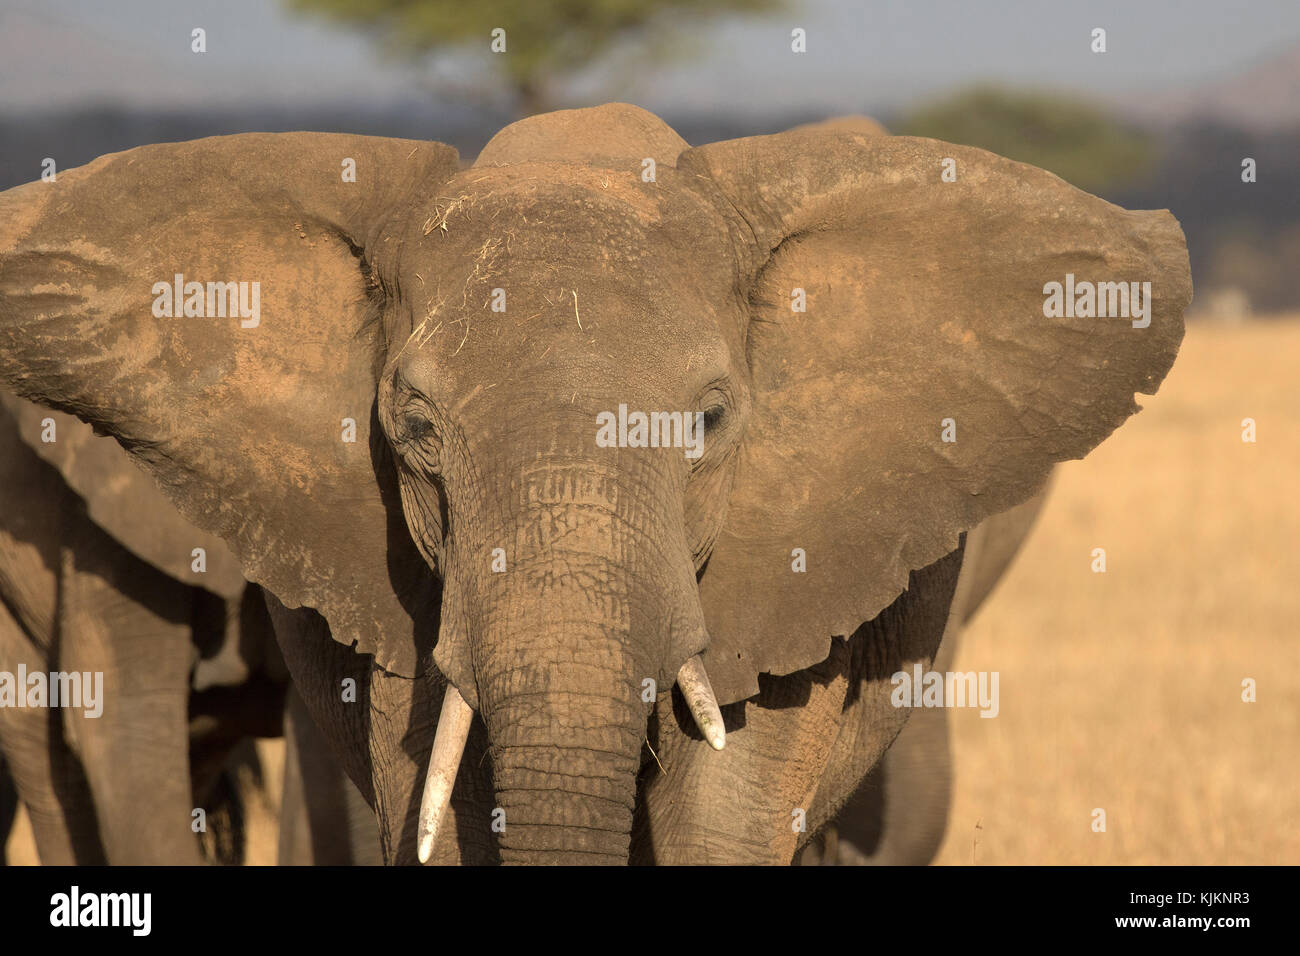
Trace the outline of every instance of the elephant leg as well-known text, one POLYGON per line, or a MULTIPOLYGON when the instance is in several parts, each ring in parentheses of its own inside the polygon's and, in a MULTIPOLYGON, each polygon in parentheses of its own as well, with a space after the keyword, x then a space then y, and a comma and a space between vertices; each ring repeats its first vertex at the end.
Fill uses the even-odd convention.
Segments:
MULTIPOLYGON (((48 707, 32 708, 4 707, 0 709, 0 743, 16 793, 27 810, 40 860, 47 865, 101 865, 106 862, 100 843, 90 791, 81 766, 64 741, 57 711, 48 707)), ((22 665, 29 674, 49 671, 49 662, 27 636, 5 604, 0 601, 0 670, 15 674, 22 665)))
MULTIPOLYGON (((304 784, 304 770, 301 764, 304 752, 310 749, 310 744, 299 739, 309 733, 302 725, 302 717, 293 710, 305 710, 300 697, 290 688, 284 721, 284 758, 280 807, 278 854, 277 863, 282 866, 309 866, 315 864, 316 850, 312 840, 312 807, 308 805, 309 801, 327 802, 333 807, 337 807, 331 779, 304 784), (322 785, 326 787, 325 796, 307 792, 322 785)), ((337 837, 328 840, 332 846, 322 851, 325 856, 335 855, 329 852, 337 842, 337 837)), ((322 736, 316 743, 324 741, 322 736)))
MULTIPOLYGON (((893 745, 836 818, 839 862, 872 865, 926 865, 934 859, 946 831, 952 788, 952 771, 948 716, 946 710, 922 708, 912 715, 893 745)), ((1006 513, 991 518, 966 538, 963 560, 945 633, 932 668, 939 672, 951 671, 964 627, 1000 579, 1027 536, 1044 503, 1045 492, 1006 513)))
POLYGON ((691 726, 689 715, 659 706, 651 723, 650 741, 658 759, 643 762, 637 824, 634 833, 634 863, 762 863, 786 865, 842 808, 903 728, 909 713, 892 704, 892 675, 919 660, 928 668, 939 650, 949 616, 961 561, 961 548, 910 576, 908 589, 889 607, 846 641, 833 640, 825 662, 784 677, 759 675, 760 695, 722 709, 727 728, 726 749, 715 753, 680 729, 691 726))
POLYGON ((343 771, 298 693, 290 688, 285 715, 285 760, 278 862, 282 865, 382 865, 383 859, 374 811, 343 771))
POLYGON ((91 786, 107 856, 112 864, 199 864, 203 858, 191 824, 193 804, 188 749, 188 693, 193 654, 190 638, 192 590, 140 561, 87 521, 67 538, 60 603, 60 669, 102 676, 98 716, 79 706, 62 711, 69 739, 81 756, 91 786))
MULTIPOLYGON (((308 807, 300 788, 318 781, 304 779, 301 764, 305 754, 323 742, 337 765, 358 791, 366 805, 376 807, 385 861, 397 863, 406 812, 401 806, 403 789, 409 792, 418 786, 418 770, 399 748, 388 756, 381 755, 378 766, 372 768, 371 721, 406 726, 391 704, 371 700, 372 680, 384 684, 367 659, 333 640, 327 622, 311 609, 288 609, 267 591, 265 599, 280 650, 292 681, 292 694, 298 702, 292 715, 286 706, 286 763, 282 810, 281 863, 300 864, 313 860, 312 825, 342 826, 346 819, 335 816, 331 823, 311 819, 311 810, 331 816, 319 807, 308 807), (315 733, 305 742, 308 720, 315 733)), ((337 841, 339 836, 321 834, 317 839, 337 841)), ((338 802, 322 796, 322 801, 338 806, 338 802)))
MULTIPOLYGON (((810 844, 800 861, 805 865, 928 865, 936 855, 945 834, 952 787, 952 777, 948 713, 942 708, 920 708, 913 712, 895 740, 815 844, 810 844)), ((955 608, 932 666, 938 672, 950 671, 960 629, 955 608)))
POLYGON ((633 863, 686 864, 788 865, 794 857, 842 716, 850 684, 851 650, 845 641, 835 641, 823 663, 785 677, 760 676, 760 696, 722 709, 728 732, 725 749, 716 753, 680 730, 694 725, 680 706, 661 701, 651 725, 656 756, 643 768, 633 863))
MULTIPOLYGON (((0 414, 0 565, 0 671, 16 674, 21 665, 30 673, 48 672, 57 653, 57 597, 59 588, 60 544, 63 526, 77 510, 77 503, 56 473, 38 461, 8 428, 8 419, 0 414)), ((0 708, 0 744, 17 797, 26 807, 40 858, 45 864, 104 863, 90 792, 79 762, 66 743, 57 710, 4 707, 0 708)))
MULTIPOLYGON (((946 710, 922 708, 909 720, 890 749, 835 818, 836 852, 820 862, 859 863, 870 865, 926 865, 934 859, 946 830, 952 786, 949 722, 946 710)), ((949 622, 933 667, 937 672, 950 672, 962 630, 1001 578, 1022 545, 1044 504, 1046 491, 1005 513, 992 517, 966 537, 962 566, 952 603, 949 622)), ((804 862, 816 862, 817 847, 810 847, 804 862)))
MULTIPOLYGON (((809 817, 809 832, 817 833, 834 824, 837 857, 856 857, 854 850, 869 846, 878 854, 893 842, 892 830, 900 829, 901 846, 942 839, 951 785, 947 753, 947 714, 941 709, 894 707, 892 675, 921 663, 923 670, 949 670, 958 629, 957 595, 965 542, 961 548, 920 572, 912 572, 908 591, 853 639, 855 693, 851 693, 809 817), (911 745, 905 735, 918 718, 923 722, 911 745), (906 802, 909 793, 921 801, 915 809, 906 802), (904 748, 891 762, 892 749, 901 743, 904 748), (911 830, 922 835, 914 839, 901 837, 911 830), (846 824, 846 813, 859 818, 846 824), (846 839, 845 828, 856 833, 846 839)), ((893 862, 920 862, 918 849, 908 861, 900 860, 901 849, 893 857, 893 862)))
MULTIPOLYGON (((936 855, 945 835, 952 790, 952 772, 948 711, 942 708, 919 708, 911 716, 880 763, 837 817, 839 862, 847 864, 886 865, 928 865, 936 855)), ((950 671, 961 627, 952 618, 932 668, 940 673, 950 671)))
POLYGON ((370 660, 333 641, 326 621, 312 609, 288 609, 269 592, 264 592, 275 635, 294 688, 326 741, 340 761, 344 771, 369 801, 373 799, 369 741, 369 704, 370 660))
POLYGON ((194 792, 201 806, 208 808, 207 829, 200 839, 205 860, 210 863, 233 866, 244 865, 248 859, 250 847, 249 812, 256 802, 266 803, 265 780, 261 761, 252 737, 243 737, 227 753, 226 760, 202 789, 196 786, 194 792))
POLYGON ((946 830, 952 783, 947 714, 942 708, 923 709, 912 715, 889 750, 837 815, 834 825, 836 845, 830 860, 838 865, 928 865, 936 855, 946 830))

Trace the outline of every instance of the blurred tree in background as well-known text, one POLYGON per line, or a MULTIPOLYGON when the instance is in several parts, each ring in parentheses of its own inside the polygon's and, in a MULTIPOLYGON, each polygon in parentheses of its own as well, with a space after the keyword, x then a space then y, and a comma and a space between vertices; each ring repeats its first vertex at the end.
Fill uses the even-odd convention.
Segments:
POLYGON ((552 108, 555 82, 605 60, 619 42, 651 35, 661 44, 670 33, 684 38, 686 26, 709 16, 733 12, 752 13, 780 9, 785 0, 469 0, 287 0, 292 9, 321 14, 340 23, 368 28, 391 49, 416 57, 438 50, 479 48, 488 56, 492 30, 499 27, 506 31, 506 53, 493 56, 512 92, 518 115, 529 115, 552 108))
POLYGON ((967 91, 920 110, 905 118, 896 133, 935 138, 978 147, 1051 171, 1073 185, 1092 192, 1123 185, 1141 176, 1155 163, 1157 151, 1154 141, 1144 134, 1121 125, 1103 111, 1083 101, 1051 94, 1016 92, 984 87, 967 91))

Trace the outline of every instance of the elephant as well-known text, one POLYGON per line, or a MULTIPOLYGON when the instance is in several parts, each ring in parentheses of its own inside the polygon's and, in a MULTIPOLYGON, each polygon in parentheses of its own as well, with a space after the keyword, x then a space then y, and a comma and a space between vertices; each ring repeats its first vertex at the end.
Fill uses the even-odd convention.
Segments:
MULTIPOLYGON (((801 865, 926 865, 934 860, 946 832, 952 785, 952 775, 947 710, 940 708, 917 708, 895 740, 829 826, 806 847, 800 859, 801 865)), ((949 673, 964 629, 984 603, 1022 547, 1045 504, 1048 487, 1037 496, 985 521, 968 535, 947 626, 932 666, 939 673, 949 673)))
MULTIPOLYGON (((195 807, 222 818, 232 815, 226 763, 234 748, 250 734, 277 734, 286 676, 277 655, 260 589, 246 582, 223 542, 189 525, 120 447, 69 416, 0 394, 0 673, 78 672, 87 695, 98 682, 93 706, 40 707, 21 708, 0 695, 0 746, 32 825, 40 859, 46 863, 200 863, 204 858, 193 828, 195 807)), ((237 839, 227 836, 213 843, 227 863, 237 839)))
POLYGON ((0 194, 0 385, 89 422, 133 454, 187 519, 228 543, 247 578, 263 587, 282 656, 308 710, 376 816, 386 863, 625 864, 787 864, 847 801, 902 728, 909 709, 891 703, 891 674, 934 658, 950 614, 967 531, 1036 495, 1057 462, 1083 457, 1138 409, 1133 393, 1154 393, 1177 355, 1191 283, 1183 232, 1168 211, 1124 211, 1047 173, 967 146, 837 129, 799 130, 690 147, 654 114, 626 103, 537 115, 503 128, 467 169, 445 144, 325 133, 245 134, 138 148, 0 194))

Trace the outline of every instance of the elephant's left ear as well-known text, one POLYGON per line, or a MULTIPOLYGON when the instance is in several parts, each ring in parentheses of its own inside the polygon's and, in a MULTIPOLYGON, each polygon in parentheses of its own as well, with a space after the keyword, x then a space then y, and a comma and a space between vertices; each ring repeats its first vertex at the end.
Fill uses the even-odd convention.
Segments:
POLYGON ((1055 463, 1084 456, 1138 409, 1133 392, 1154 393, 1176 356, 1192 286, 1182 229, 1168 212, 1127 211, 1072 187, 1046 172, 978 150, 929 140, 814 129, 718 143, 684 152, 677 167, 701 176, 701 190, 719 189, 719 207, 743 220, 742 235, 753 235, 748 346, 755 405, 724 527, 700 583, 712 643, 705 661, 720 703, 753 695, 758 672, 789 673, 825 659, 832 636, 846 636, 887 608, 907 586, 909 575, 956 549, 960 533, 1034 495, 1055 463))

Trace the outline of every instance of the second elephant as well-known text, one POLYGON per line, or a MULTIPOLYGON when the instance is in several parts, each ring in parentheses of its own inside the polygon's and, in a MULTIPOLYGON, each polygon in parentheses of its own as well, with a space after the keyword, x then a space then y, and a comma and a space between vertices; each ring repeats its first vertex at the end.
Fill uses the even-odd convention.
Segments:
POLYGON ((119 447, 68 416, 0 395, 0 673, 76 675, 78 699, 58 702, 58 719, 51 719, 52 698, 37 707, 0 706, 0 748, 29 817, 42 863, 201 863, 194 816, 218 784, 227 755, 244 736, 277 734, 286 676, 274 647, 260 590, 246 583, 224 544, 190 526, 119 447), (196 548, 203 549, 204 570, 196 572, 196 548))

